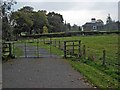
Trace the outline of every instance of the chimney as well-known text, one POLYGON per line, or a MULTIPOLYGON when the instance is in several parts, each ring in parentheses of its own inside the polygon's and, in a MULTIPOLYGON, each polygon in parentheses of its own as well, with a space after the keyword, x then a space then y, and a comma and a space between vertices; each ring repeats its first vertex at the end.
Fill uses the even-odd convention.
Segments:
POLYGON ((94 18, 92 18, 91 21, 92 23, 96 23, 96 19, 94 18))

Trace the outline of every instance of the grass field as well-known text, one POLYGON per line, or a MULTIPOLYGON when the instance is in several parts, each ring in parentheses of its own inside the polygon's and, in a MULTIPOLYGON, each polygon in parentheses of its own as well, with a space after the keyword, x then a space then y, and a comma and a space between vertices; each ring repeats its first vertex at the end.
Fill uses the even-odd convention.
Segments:
MULTIPOLYGON (((68 62, 78 71, 82 73, 90 82, 94 84, 94 86, 101 88, 117 88, 119 86, 120 82, 120 78, 118 68, 118 49, 118 35, 112 34, 114 35, 110 35, 92 36, 80 36, 68 37, 56 38, 52 38, 52 40, 56 40, 56 45, 60 39, 61 43, 61 46, 63 46, 63 41, 66 40, 81 40, 81 50, 83 45, 86 45, 86 58, 79 58, 80 61, 76 61, 76 58, 67 58, 68 62), (106 50, 106 66, 102 66, 102 55, 103 50, 106 50), (90 58, 88 58, 92 56, 96 57, 93 59, 95 60, 90 60, 90 58)), ((60 56, 62 56, 64 55, 63 51, 57 48, 58 47, 51 46, 51 52, 60 56)), ((50 50, 50 46, 49 44, 39 43, 39 46, 48 50, 49 52, 50 50)), ((48 39, 50 38, 46 38, 46 41, 50 40, 48 39)), ((32 43, 32 45, 37 45, 33 43, 32 43)))

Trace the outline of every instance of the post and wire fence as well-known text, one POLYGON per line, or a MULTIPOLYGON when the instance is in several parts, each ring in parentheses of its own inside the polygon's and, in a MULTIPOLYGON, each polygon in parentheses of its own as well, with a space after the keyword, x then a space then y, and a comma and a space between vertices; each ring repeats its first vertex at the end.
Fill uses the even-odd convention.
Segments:
POLYGON ((97 50, 94 49, 94 50, 90 48, 89 49, 86 45, 82 45, 81 40, 70 40, 66 41, 57 39, 51 39, 50 41, 46 40, 44 43, 46 44, 48 42, 52 42, 50 44, 55 47, 58 48, 63 51, 64 55, 64 58, 71 57, 71 58, 74 57, 78 58, 82 58, 90 60, 94 60, 92 61, 97 60, 101 60, 101 64, 104 66, 105 66, 107 61, 105 60, 107 59, 106 56, 107 58, 106 54, 107 56, 106 51, 104 48, 103 51, 97 50))

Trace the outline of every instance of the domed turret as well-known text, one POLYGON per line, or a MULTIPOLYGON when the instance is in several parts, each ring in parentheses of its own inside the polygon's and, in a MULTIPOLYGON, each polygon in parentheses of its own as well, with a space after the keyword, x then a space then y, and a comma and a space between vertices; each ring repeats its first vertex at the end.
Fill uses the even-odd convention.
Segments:
POLYGON ((110 16, 110 15, 109 13, 106 21, 106 25, 107 24, 112 22, 112 20, 110 16))

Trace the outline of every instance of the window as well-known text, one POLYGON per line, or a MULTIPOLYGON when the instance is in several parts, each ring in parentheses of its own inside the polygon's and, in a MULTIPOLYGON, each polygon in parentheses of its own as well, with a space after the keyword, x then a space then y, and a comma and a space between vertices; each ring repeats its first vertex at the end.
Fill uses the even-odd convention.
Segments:
POLYGON ((93 30, 96 30, 98 28, 95 26, 93 26, 93 30))

